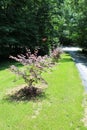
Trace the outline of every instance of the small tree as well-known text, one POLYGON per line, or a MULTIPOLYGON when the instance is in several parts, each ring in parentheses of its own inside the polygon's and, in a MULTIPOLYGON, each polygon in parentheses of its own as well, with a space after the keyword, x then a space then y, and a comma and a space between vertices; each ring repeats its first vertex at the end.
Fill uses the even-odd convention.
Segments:
POLYGON ((33 55, 29 49, 26 49, 27 52, 26 55, 20 54, 22 55, 17 55, 17 57, 10 56, 10 58, 11 58, 19 62, 24 65, 24 69, 22 70, 18 69, 17 67, 13 65, 10 67, 11 71, 15 72, 17 74, 22 77, 27 85, 28 88, 29 86, 29 90, 31 90, 35 95, 37 91, 36 84, 40 84, 41 83, 47 85, 47 83, 43 77, 42 76, 42 72, 46 70, 46 68, 48 68, 52 67, 59 58, 62 51, 60 50, 62 49, 57 49, 59 48, 55 49, 52 51, 50 56, 44 55, 46 56, 38 56, 38 49, 35 49, 34 53, 33 55))
POLYGON ((38 49, 35 50, 33 55, 29 49, 26 49, 27 51, 26 55, 20 54, 22 55, 17 55, 17 57, 10 56, 10 58, 11 58, 19 62, 24 65, 24 69, 23 71, 19 69, 15 66, 13 65, 10 67, 11 71, 15 72, 17 74, 22 77, 29 88, 34 89, 36 84, 41 83, 47 84, 47 83, 42 76, 42 72, 47 69, 44 69, 51 66, 50 62, 51 63, 50 57, 49 59, 47 55, 43 56, 39 56, 37 55, 38 53, 38 49))

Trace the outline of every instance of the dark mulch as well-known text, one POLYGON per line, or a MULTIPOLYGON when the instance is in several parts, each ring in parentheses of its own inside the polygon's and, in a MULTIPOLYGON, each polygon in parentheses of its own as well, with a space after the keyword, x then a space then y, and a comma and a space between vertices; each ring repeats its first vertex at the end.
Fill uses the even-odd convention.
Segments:
POLYGON ((15 102, 20 101, 26 101, 33 100, 37 100, 37 99, 45 96, 45 94, 43 90, 44 89, 33 87, 25 87, 23 88, 19 89, 21 90, 16 90, 16 91, 7 95, 6 94, 5 100, 13 101, 17 101, 15 102))

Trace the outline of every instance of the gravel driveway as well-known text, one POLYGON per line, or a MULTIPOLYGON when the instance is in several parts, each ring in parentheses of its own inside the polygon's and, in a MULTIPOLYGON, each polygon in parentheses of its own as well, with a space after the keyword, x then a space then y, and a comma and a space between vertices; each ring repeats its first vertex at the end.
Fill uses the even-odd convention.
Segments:
POLYGON ((87 91, 87 57, 83 55, 80 53, 77 52, 81 50, 82 49, 75 47, 63 47, 63 49, 65 52, 69 52, 73 59, 76 64, 77 67, 80 74, 80 76, 82 80, 82 82, 85 88, 86 93, 87 91))

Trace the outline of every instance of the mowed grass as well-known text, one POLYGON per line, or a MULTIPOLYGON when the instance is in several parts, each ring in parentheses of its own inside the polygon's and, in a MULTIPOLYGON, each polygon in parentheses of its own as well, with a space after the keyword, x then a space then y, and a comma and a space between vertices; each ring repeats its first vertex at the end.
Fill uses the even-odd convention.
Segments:
POLYGON ((82 120, 83 116, 83 109, 82 104, 84 88, 83 88, 81 80, 75 65, 72 60, 70 56, 68 54, 64 54, 58 65, 53 68, 51 72, 44 73, 43 75, 46 80, 47 80, 48 84, 48 88, 47 88, 44 96, 43 97, 39 97, 38 100, 34 101, 33 100, 27 101, 20 101, 18 102, 14 101, 4 100, 5 95, 6 97, 6 92, 20 85, 25 82, 21 79, 16 80, 18 81, 14 81, 16 78, 16 76, 10 72, 8 68, 7 69, 3 68, 4 64, 0 66, 1 67, 0 74, 0 130, 86 130, 87 128, 85 128, 81 120, 82 120))

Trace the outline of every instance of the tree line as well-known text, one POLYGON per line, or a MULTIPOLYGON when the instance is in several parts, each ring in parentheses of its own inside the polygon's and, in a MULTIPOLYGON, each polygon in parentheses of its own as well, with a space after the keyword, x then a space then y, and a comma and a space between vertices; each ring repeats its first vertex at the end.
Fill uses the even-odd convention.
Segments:
POLYGON ((50 48, 51 48, 60 44, 66 44, 75 43, 83 47, 87 47, 87 39, 86 35, 87 31, 87 21, 86 23, 87 18, 86 13, 87 15, 87 6, 86 8, 87 1, 85 0, 55 0, 57 1, 51 0, 17 0, 19 1, 13 0, 0 0, 0 56, 8 56, 11 54, 15 54, 24 52, 26 47, 30 48, 32 52, 35 48, 36 47, 40 47, 40 53, 43 55, 49 53, 50 48))

